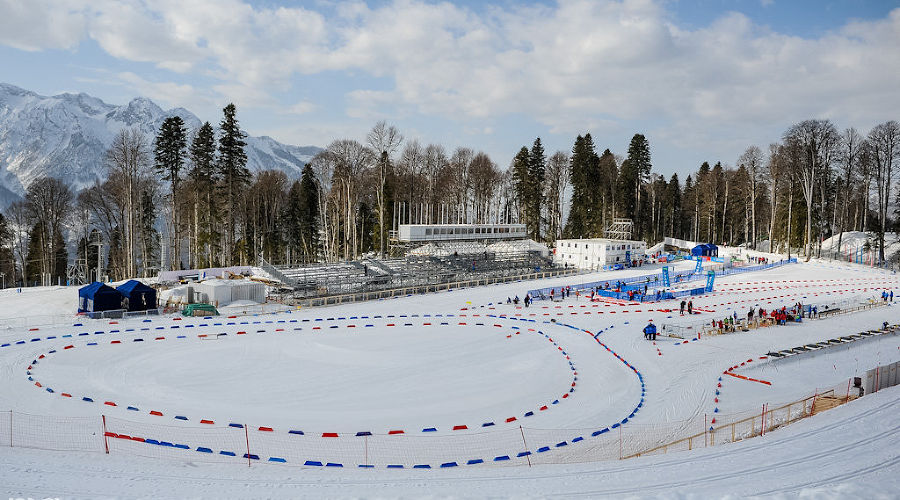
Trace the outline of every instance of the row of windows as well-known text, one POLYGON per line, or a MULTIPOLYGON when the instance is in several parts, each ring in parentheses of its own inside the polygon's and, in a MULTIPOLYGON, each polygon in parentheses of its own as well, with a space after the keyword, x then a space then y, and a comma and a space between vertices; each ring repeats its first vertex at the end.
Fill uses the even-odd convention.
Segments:
MULTIPOLYGON (((606 245, 606 251, 615 250, 630 250, 635 249, 644 248, 644 245, 634 245, 633 249, 631 244, 624 244, 622 245, 606 245)), ((573 245, 571 242, 567 242, 567 247, 572 247, 573 245)), ((589 248, 590 244, 584 244, 584 248, 589 248)), ((578 243, 574 243, 574 247, 574 248, 578 248, 578 243)))
POLYGON ((454 228, 425 228, 425 236, 438 235, 446 235, 455 234, 459 235, 472 234, 506 234, 511 232, 516 233, 524 233, 524 230, 515 230, 511 231, 512 228, 506 227, 458 227, 454 228))
MULTIPOLYGON (((568 258, 573 259, 577 257, 573 254, 572 254, 568 256, 568 258)), ((597 262, 603 262, 602 258, 599 257, 595 260, 597 260, 597 262)), ((614 261, 618 262, 620 261, 620 257, 616 255, 616 260, 614 261)), ((588 260, 588 256, 584 256, 584 260, 588 260)), ((564 260, 566 257, 565 255, 561 255, 564 260)))

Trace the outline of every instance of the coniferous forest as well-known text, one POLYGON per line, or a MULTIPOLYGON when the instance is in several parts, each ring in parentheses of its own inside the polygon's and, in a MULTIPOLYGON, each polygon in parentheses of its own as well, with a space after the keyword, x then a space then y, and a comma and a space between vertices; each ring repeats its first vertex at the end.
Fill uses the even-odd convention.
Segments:
POLYGON ((261 258, 280 265, 353 259, 365 254, 387 255, 390 232, 397 223, 524 223, 531 238, 551 245, 559 238, 600 237, 613 218, 624 217, 634 220, 634 238, 656 244, 665 236, 810 256, 829 256, 837 248, 822 248, 822 240, 846 231, 868 231, 874 236, 883 262, 884 234, 896 230, 900 208, 900 123, 888 120, 867 131, 840 129, 829 120, 808 120, 791 125, 768 145, 750 145, 735 159, 711 159, 683 178, 653 171, 666 160, 653 157, 649 139, 638 132, 627 145, 607 144, 587 133, 575 137, 570 151, 546 152, 539 137, 525 145, 502 167, 485 153, 463 146, 450 150, 441 145, 420 143, 384 121, 377 123, 363 139, 336 139, 306 165, 298 179, 290 179, 282 170, 249 171, 236 107, 229 103, 216 129, 208 122, 190 131, 178 116, 167 119, 153 138, 129 128, 119 133, 105 157, 105 181, 74 193, 63 179, 41 178, 29 184, 25 197, 0 213, 0 270, 6 284, 66 281, 67 266, 80 261, 90 276, 105 275, 113 279, 154 275, 160 270, 258 263, 261 258))

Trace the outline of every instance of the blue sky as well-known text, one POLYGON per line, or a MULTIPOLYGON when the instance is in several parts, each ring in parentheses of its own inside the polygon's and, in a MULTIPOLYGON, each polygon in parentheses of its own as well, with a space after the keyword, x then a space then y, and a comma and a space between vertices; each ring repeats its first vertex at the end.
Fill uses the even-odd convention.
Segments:
POLYGON ((269 135, 285 143, 325 146, 339 137, 363 140, 368 129, 381 118, 398 126, 409 140, 484 150, 504 169, 519 148, 540 135, 548 151, 570 150, 576 134, 591 132, 599 148, 623 155, 634 132, 645 133, 651 144, 655 172, 691 172, 704 160, 732 164, 750 144, 765 148, 793 123, 808 118, 831 118, 840 129, 853 126, 864 132, 876 124, 900 116, 900 1, 668 0, 513 2, 386 0, 364 2, 245 0, 0 0, 0 80, 46 95, 82 91, 119 105, 137 96, 148 96, 164 107, 186 107, 203 119, 218 122, 223 105, 235 101, 243 127, 253 135, 269 135))

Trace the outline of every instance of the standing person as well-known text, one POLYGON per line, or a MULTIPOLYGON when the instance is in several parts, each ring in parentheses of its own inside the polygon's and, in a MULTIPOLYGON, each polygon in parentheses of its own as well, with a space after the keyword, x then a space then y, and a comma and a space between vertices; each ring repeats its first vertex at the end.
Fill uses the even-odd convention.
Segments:
POLYGON ((692 300, 690 300, 687 305, 688 315, 692 315, 693 311, 693 305, 692 300))
POLYGON ((894 302, 893 301, 894 294, 892 290, 890 292, 890 302, 894 302))
POLYGON ((524 304, 526 308, 528 308, 530 304, 531 300, 530 295, 526 293, 525 297, 524 298, 524 304))
POLYGON ((683 299, 680 304, 680 315, 683 316, 685 311, 686 303, 685 299, 684 301, 683 299))
POLYGON ((653 323, 652 319, 650 319, 648 325, 643 329, 644 335, 646 340, 656 340, 656 327, 653 323))

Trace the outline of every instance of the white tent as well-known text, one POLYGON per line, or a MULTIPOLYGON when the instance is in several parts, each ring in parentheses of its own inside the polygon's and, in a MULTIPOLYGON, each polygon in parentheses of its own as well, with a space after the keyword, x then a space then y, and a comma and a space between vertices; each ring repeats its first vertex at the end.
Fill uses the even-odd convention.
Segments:
POLYGON ((247 280, 232 280, 214 279, 205 281, 197 285, 196 290, 200 293, 205 295, 204 299, 208 302, 218 307, 224 306, 237 301, 250 301, 263 304, 266 300, 266 289, 263 283, 247 280))

